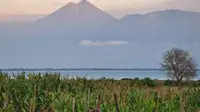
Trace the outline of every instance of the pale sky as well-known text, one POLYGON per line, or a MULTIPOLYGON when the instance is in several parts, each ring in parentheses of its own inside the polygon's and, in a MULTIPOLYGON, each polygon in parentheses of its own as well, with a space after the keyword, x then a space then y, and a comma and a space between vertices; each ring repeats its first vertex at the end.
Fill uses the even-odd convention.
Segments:
MULTIPOLYGON (((87 0, 99 8, 115 16, 122 16, 126 14, 135 13, 145 13, 157 10, 160 10, 168 8, 173 8, 185 10, 196 11, 200 12, 200 0, 87 0)), ((48 14, 65 5, 70 2, 77 2, 80 0, 1 0, 0 3, 0 15, 14 15, 33 14, 48 14)))

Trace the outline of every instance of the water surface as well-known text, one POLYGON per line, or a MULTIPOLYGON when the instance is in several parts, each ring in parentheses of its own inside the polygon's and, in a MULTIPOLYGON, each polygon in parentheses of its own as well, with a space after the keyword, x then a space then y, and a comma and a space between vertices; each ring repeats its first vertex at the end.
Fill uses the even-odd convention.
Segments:
MULTIPOLYGON (((27 74, 31 72, 34 73, 39 73, 52 72, 50 73, 59 72, 63 77, 68 76, 74 77, 77 76, 84 77, 86 76, 88 78, 102 78, 102 77, 118 79, 127 78, 136 78, 136 77, 141 79, 144 78, 148 77, 152 79, 155 79, 164 80, 168 79, 164 73, 163 71, 159 70, 127 70, 50 70, 45 70, 39 71, 35 70, 37 71, 28 71, 26 72, 27 74)), ((3 71, 1 72, 6 72, 10 75, 19 73, 22 71, 3 71)), ((200 72, 198 72, 198 77, 194 79, 196 80, 200 79, 200 72)))

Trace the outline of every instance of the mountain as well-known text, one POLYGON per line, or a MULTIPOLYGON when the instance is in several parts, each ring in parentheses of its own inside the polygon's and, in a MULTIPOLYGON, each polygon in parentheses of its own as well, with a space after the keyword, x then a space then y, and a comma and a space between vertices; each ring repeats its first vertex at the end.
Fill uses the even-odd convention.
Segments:
POLYGON ((78 3, 69 3, 52 13, 43 18, 38 20, 38 21, 32 23, 29 27, 30 28, 25 28, 26 30, 26 35, 30 37, 29 35, 34 36, 34 38, 45 38, 50 39, 48 38, 56 39, 60 38, 64 39, 62 41, 78 40, 83 39, 86 37, 89 32, 91 32, 95 31, 100 27, 112 21, 117 19, 113 17, 95 6, 86 0, 83 0, 78 3))
POLYGON ((84 29, 87 27, 91 26, 93 27, 101 25, 116 19, 110 15, 106 13, 92 4, 86 0, 81 0, 80 2, 76 4, 74 3, 70 3, 57 10, 51 14, 37 21, 37 24, 51 26, 51 25, 54 27, 64 27, 72 29, 73 28, 77 28, 84 27, 84 29))
POLYGON ((122 18, 118 21, 112 22, 103 27, 99 30, 98 31, 93 33, 96 38, 94 39, 98 39, 101 37, 102 40, 117 40, 138 41, 177 41, 177 42, 181 41, 186 42, 193 41, 200 41, 200 13, 196 12, 192 12, 177 10, 167 10, 163 11, 158 11, 142 15, 136 14, 138 15, 129 15, 122 18), (95 35, 99 35, 99 37, 98 37, 95 35))
POLYGON ((87 37, 89 38, 87 34, 90 32, 96 31, 98 28, 112 21, 117 19, 113 17, 95 6, 86 0, 83 0, 78 3, 69 3, 52 13, 44 17, 39 19, 36 21, 29 23, 22 24, 16 23, 6 23, 0 24, 0 36, 4 38, 16 38, 21 41, 19 42, 28 43, 32 43, 33 41, 43 43, 47 41, 45 40, 50 40, 53 42, 60 42, 78 41, 84 39, 87 37))

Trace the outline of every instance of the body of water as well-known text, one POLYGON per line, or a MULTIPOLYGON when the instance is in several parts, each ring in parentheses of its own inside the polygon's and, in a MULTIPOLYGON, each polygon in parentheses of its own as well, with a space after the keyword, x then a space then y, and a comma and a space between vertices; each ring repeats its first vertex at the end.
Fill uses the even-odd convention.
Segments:
MULTIPOLYGON (((144 78, 148 77, 152 79, 155 79, 164 80, 168 79, 164 73, 163 71, 159 70, 127 70, 53 70, 53 71, 48 70, 44 71, 46 70, 39 71, 37 70, 35 71, 28 71, 26 72, 27 74, 31 72, 34 73, 41 73, 50 72, 48 73, 59 72, 63 77, 66 76, 75 77, 77 76, 90 78, 94 78, 94 79, 98 78, 102 78, 102 77, 118 79, 127 78, 136 78, 136 77, 141 79, 144 78)), ((10 75, 19 73, 22 71, 1 71, 8 73, 10 75)), ((196 79, 195 77, 195 80, 199 80, 200 78, 200 71, 198 71, 198 75, 196 79)))

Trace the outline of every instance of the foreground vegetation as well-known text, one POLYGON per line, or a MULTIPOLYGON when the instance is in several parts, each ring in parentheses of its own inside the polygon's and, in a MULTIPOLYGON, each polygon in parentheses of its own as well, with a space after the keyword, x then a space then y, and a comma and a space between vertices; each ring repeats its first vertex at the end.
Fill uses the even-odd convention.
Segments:
POLYGON ((198 112, 200 109, 200 89, 189 87, 185 87, 180 90, 177 89, 177 87, 170 87, 158 85, 152 80, 148 78, 142 80, 138 79, 130 80, 119 80, 107 79, 103 78, 96 80, 77 77, 75 78, 61 78, 59 74, 54 73, 54 74, 49 73, 43 74, 28 74, 28 76, 24 73, 11 77, 6 74, 2 73, 0 75, 0 112, 34 112, 38 111, 49 112, 87 112, 95 108, 99 108, 103 112, 198 112))

